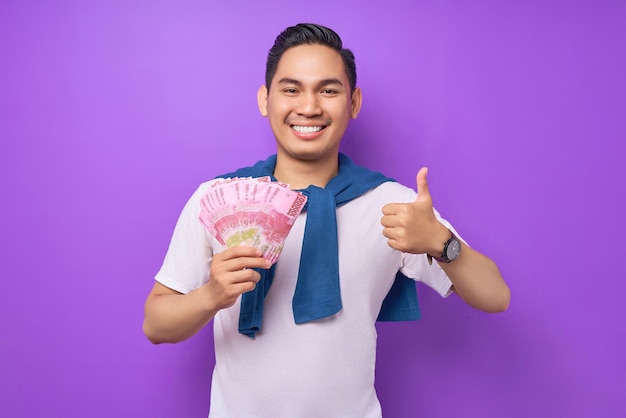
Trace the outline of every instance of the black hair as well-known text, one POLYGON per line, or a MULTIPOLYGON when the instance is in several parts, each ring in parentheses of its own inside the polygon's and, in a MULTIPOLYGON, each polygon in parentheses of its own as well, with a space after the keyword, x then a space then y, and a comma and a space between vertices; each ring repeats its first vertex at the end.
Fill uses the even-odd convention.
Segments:
POLYGON ((286 50, 290 48, 305 44, 317 44, 327 46, 337 51, 341 56, 343 60, 351 91, 356 87, 356 67, 354 55, 350 49, 343 48, 342 40, 336 32, 329 28, 315 24, 301 24, 289 27, 277 36, 273 46, 270 50, 267 58, 265 79, 268 90, 275 74, 279 61, 286 50))

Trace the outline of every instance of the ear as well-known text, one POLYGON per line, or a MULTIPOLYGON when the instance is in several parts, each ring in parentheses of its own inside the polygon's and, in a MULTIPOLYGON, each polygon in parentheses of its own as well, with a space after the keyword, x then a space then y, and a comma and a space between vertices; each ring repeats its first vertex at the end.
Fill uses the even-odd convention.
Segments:
POLYGON ((268 92, 267 88, 265 85, 261 85, 257 93, 257 98, 259 110, 262 116, 267 117, 267 110, 268 92))
POLYGON ((362 103, 362 93, 360 88, 359 87, 355 87, 354 91, 352 92, 351 107, 351 118, 356 119, 360 111, 362 103))

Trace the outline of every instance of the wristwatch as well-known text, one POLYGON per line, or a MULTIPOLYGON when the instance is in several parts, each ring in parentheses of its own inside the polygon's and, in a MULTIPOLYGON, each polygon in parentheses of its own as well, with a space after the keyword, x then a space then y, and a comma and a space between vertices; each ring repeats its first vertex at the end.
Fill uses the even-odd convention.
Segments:
POLYGON ((449 263, 455 260, 460 254, 461 249, 461 245, 460 241, 452 231, 450 231, 451 236, 444 244, 442 253, 440 257, 434 257, 429 254, 427 255, 429 264, 432 264, 432 260, 433 258, 439 262, 449 263))

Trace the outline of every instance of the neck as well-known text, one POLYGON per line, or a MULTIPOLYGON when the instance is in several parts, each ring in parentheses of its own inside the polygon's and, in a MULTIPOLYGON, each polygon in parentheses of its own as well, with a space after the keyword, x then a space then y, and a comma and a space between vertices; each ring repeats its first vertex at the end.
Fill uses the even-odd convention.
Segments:
POLYGON ((296 190, 303 189, 311 185, 323 188, 338 172, 338 159, 336 155, 332 158, 328 158, 324 160, 316 160, 312 161, 287 158, 278 153, 274 176, 277 180, 289 184, 292 189, 296 190))

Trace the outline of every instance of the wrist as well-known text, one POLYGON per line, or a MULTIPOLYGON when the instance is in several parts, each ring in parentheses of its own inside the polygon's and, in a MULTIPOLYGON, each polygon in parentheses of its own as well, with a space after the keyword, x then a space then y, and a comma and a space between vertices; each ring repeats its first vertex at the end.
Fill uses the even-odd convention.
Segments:
POLYGON ((439 251, 434 253, 429 253, 427 254, 429 264, 432 264, 432 260, 433 258, 440 263, 450 263, 457 259, 460 254, 461 248, 461 242, 452 231, 444 227, 446 229, 448 238, 442 244, 439 251))
POLYGON ((451 231, 446 227, 442 224, 438 222, 438 227, 436 231, 432 236, 431 246, 427 254, 435 258, 441 257, 443 253, 444 246, 446 242, 450 239, 451 235, 451 231))
POLYGON ((214 295, 214 290, 208 282, 191 292, 194 294, 195 302, 196 309, 212 317, 220 310, 220 308, 214 295))

